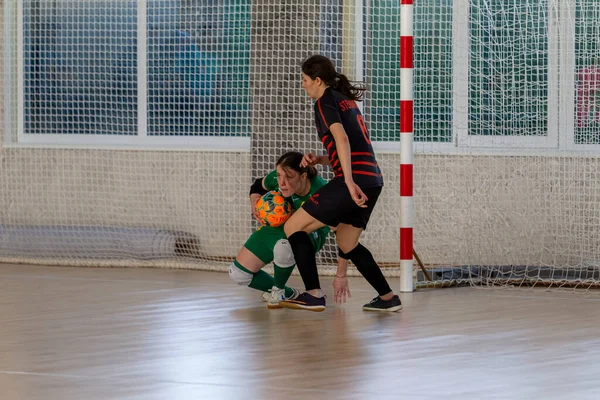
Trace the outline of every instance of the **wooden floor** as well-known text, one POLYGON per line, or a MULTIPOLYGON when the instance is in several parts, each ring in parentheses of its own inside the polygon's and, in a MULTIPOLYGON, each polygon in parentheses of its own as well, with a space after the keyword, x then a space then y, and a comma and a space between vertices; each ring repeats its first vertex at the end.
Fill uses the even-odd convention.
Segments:
MULTIPOLYGON (((403 295, 404 311, 390 315, 363 312, 359 307, 375 294, 360 278, 351 280, 352 300, 340 308, 332 305, 323 313, 289 310, 268 310, 256 291, 232 285, 224 273, 150 269, 94 269, 0 265, 0 399, 5 400, 186 399, 507 399, 600 399, 600 296, 531 290, 485 290, 468 288, 438 289, 403 295)), ((323 285, 331 296, 331 279, 323 278, 323 285)), ((293 277, 291 283, 299 287, 299 277, 293 277)))

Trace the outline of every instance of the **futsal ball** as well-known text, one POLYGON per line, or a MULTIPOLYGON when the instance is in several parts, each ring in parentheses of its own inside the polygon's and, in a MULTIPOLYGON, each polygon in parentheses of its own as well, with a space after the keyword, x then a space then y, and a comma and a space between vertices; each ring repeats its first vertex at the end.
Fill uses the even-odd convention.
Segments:
POLYGON ((276 191, 270 191, 261 197, 256 204, 256 206, 258 217, 266 226, 276 227, 285 223, 292 213, 292 205, 290 201, 286 200, 280 192, 276 191))

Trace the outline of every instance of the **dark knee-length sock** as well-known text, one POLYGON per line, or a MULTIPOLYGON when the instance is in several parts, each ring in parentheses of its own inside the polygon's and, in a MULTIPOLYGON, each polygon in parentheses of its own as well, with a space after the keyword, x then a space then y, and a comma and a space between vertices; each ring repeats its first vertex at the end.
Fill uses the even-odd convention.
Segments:
POLYGON ((297 267, 304 283, 306 291, 316 289, 320 289, 320 285, 316 262, 316 258, 314 248, 307 233, 303 231, 298 231, 287 237, 293 252, 297 267))
POLYGON ((357 268, 358 270, 373 288, 377 291, 380 296, 391 292, 389 285, 380 268, 374 259, 370 251, 365 247, 359 243, 354 249, 347 253, 345 253, 345 258, 350 259, 357 268))

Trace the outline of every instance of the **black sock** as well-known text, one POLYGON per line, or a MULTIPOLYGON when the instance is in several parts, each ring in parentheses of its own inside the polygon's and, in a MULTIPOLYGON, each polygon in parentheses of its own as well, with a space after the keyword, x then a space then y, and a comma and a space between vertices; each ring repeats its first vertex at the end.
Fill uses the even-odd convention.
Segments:
POLYGON ((358 270, 373 288, 377 291, 380 296, 390 293, 391 290, 381 270, 368 249, 360 243, 352 250, 344 255, 351 260, 358 270))
POLYGON ((305 286, 306 291, 316 289, 320 289, 320 285, 316 262, 315 251, 307 233, 303 231, 299 231, 289 236, 288 240, 294 254, 295 261, 305 286))

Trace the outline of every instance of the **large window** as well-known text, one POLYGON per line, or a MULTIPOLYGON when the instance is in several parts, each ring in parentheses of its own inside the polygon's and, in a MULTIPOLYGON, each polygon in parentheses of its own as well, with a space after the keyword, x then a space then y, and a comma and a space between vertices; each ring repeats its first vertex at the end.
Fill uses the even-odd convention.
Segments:
POLYGON ((178 1, 150 1, 148 5, 148 135, 249 135, 249 111, 250 1, 230 1, 182 0, 178 1))
POLYGON ((575 116, 574 121, 575 133, 574 138, 575 144, 600 144, 600 8, 597 0, 581 0, 576 3, 575 36, 575 105, 574 110, 575 116))
MULTIPOLYGON (((426 0, 417 2, 414 11, 414 132, 415 141, 432 142, 450 142, 452 138, 452 89, 453 85, 452 68, 452 2, 445 0, 426 0)), ((393 0, 374 0, 369 3, 367 40, 368 44, 367 69, 367 78, 370 84, 367 106, 371 133, 374 140, 381 141, 400 141, 399 126, 400 72, 400 2, 393 0)))
MULTIPOLYGON (((19 39, 14 27, 23 40, 7 41, 8 61, 18 63, 18 73, 8 78, 7 93, 18 93, 18 107, 7 101, 8 115, 18 119, 19 143, 191 144, 200 139, 228 139, 226 149, 239 138, 249 146, 250 128, 250 68, 252 40, 258 55, 272 44, 262 42, 265 31, 251 29, 251 15, 286 32, 286 22, 274 11, 288 12, 273 3, 273 13, 260 6, 252 13, 252 0, 14 0, 5 2, 7 20, 15 13, 15 26, 5 28, 8 38, 19 39)), ((562 2, 543 0, 421 0, 414 3, 414 139, 421 148, 441 150, 465 147, 586 149, 600 149, 600 10, 597 0, 562 2)), ((396 0, 324 0, 307 6, 308 30, 295 44, 294 50, 278 53, 297 59, 317 50, 332 58, 339 70, 368 86, 364 108, 373 142, 396 142, 400 140, 400 2, 396 0), (315 33, 319 36, 319 46, 314 48, 315 33)))
POLYGON ((250 0, 209 1, 205 0, 148 0, 144 2, 132 0, 23 0, 20 30, 23 36, 22 58, 23 90, 20 141, 37 143, 55 143, 152 144, 176 143, 177 137, 185 139, 184 144, 191 143, 189 138, 226 137, 229 143, 237 137, 249 137, 250 0), (175 141, 165 142, 166 137, 176 137, 175 141))
POLYGON ((521 136, 548 136, 548 87, 549 83, 548 68, 548 0, 509 0, 496 2, 483 0, 471 0, 469 28, 471 39, 469 66, 470 73, 469 90, 469 135, 521 136))
POLYGON ((24 120, 24 134, 66 134, 137 135, 137 130, 137 9, 134 2, 112 1, 87 2, 78 0, 45 1, 41 0, 24 0, 23 6, 24 120))
MULTIPOLYGON (((449 146, 533 148, 558 147, 559 62, 558 27, 551 27, 548 0, 517 0, 499 1, 471 0, 425 0, 414 3, 414 138, 416 142, 445 144, 449 146)), ((375 0, 368 3, 368 31, 367 79, 370 85, 368 113, 372 135, 376 140, 391 141, 399 140, 400 63, 400 5, 398 1, 375 0)), ((554 25, 561 24, 560 16, 554 25)))

